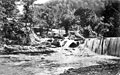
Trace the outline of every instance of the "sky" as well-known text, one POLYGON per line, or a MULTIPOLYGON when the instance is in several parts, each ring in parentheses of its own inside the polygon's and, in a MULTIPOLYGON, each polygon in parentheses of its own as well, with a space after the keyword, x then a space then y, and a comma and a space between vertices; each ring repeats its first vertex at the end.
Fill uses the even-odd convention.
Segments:
MULTIPOLYGON (((33 3, 35 4, 43 4, 51 0, 38 0, 33 3)), ((23 7, 24 9, 23 5, 18 5, 20 6, 17 6, 19 10, 19 14, 23 14, 23 7)))
POLYGON ((33 3, 35 4, 43 4, 51 0, 38 0, 33 3))

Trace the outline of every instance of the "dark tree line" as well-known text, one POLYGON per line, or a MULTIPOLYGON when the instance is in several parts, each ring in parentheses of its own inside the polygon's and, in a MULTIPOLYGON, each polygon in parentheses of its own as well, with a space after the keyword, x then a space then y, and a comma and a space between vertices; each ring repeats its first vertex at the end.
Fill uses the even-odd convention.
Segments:
POLYGON ((29 36, 32 32, 33 31, 32 28, 37 27, 39 27, 40 37, 47 35, 45 36, 47 37, 49 31, 54 28, 57 29, 64 28, 67 35, 69 31, 70 30, 74 30, 73 28, 77 26, 79 29, 80 34, 84 36, 85 37, 97 37, 101 36, 106 37, 115 37, 120 36, 119 33, 120 33, 119 28, 120 23, 119 19, 120 15, 119 6, 120 2, 116 0, 115 1, 111 0, 97 0, 93 2, 93 0, 85 0, 81 1, 77 0, 53 0, 47 3, 39 5, 33 5, 33 4, 35 0, 23 0, 24 6, 24 11, 23 9, 24 14, 20 15, 18 14, 19 12, 20 11, 16 9, 16 5, 15 2, 20 0, 0 0, 0 26, 1 28, 0 29, 2 37, 5 40, 15 40, 17 44, 27 44, 31 41, 29 36))

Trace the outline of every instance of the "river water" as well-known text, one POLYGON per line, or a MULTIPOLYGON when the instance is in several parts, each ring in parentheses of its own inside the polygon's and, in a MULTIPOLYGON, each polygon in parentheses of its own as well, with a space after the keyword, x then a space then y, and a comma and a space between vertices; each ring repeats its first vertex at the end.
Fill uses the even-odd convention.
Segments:
POLYGON ((0 75, 119 75, 120 69, 120 61, 119 63, 120 58, 111 56, 103 55, 99 55, 95 54, 95 55, 83 56, 76 54, 72 54, 69 52, 68 52, 60 50, 56 52, 51 54, 47 54, 31 55, 20 54, 16 55, 0 55, 0 75))

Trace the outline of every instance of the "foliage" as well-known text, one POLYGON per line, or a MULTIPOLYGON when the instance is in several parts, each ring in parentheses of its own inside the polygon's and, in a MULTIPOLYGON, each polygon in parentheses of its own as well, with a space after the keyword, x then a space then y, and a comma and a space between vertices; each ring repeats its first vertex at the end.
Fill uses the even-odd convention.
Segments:
POLYGON ((35 0, 22 0, 24 4, 24 11, 23 9, 24 14, 23 15, 19 15, 16 6, 15 2, 19 0, 0 0, 0 28, 1 26, 0 30, 2 37, 11 40, 15 40, 17 44, 28 44, 30 41, 30 35, 33 27, 39 27, 40 35, 42 36, 48 33, 48 31, 54 28, 58 29, 60 28, 64 28, 67 34, 70 29, 72 29, 71 27, 79 26, 81 33, 82 34, 86 37, 90 37, 103 36, 107 37, 110 36, 120 36, 119 33, 120 33, 119 29, 120 21, 119 8, 119 4, 120 2, 116 0, 115 1, 111 0, 51 0, 50 2, 43 4, 36 6, 38 5, 33 5, 33 4, 35 0))
MULTIPOLYGON (((34 0, 29 0, 28 2, 28 0, 24 2, 25 5, 24 6, 25 10, 24 8, 24 15, 18 15, 18 13, 14 11, 18 10, 16 8, 15 2, 18 0, 8 0, 8 3, 7 0, 3 0, 1 4, 1 7, 5 9, 4 11, 3 9, 3 13, 7 16, 3 16, 2 21, 1 19, 2 23, 2 27, 1 31, 5 42, 8 44, 13 44, 11 43, 18 44, 29 44, 30 39, 29 35, 30 33, 28 29, 31 29, 31 24, 33 24, 32 18, 31 14, 32 16, 32 14, 31 10, 33 9, 30 9, 31 2, 29 2, 34 0), (27 24, 29 23, 30 25, 27 24), (9 2, 10 1, 12 2, 9 2), (7 6, 8 5, 10 6, 7 6)), ((1 13, 2 15, 2 12, 1 13)))
POLYGON ((76 10, 74 14, 75 16, 79 16, 80 20, 80 23, 79 24, 83 27, 85 27, 89 25, 91 21, 94 16, 94 12, 90 9, 86 8, 88 9, 80 8, 76 10))
POLYGON ((72 4, 73 2, 61 0, 61 1, 54 0, 56 1, 52 1, 43 5, 37 7, 37 6, 33 9, 35 9, 34 17, 34 21, 35 19, 38 24, 36 25, 40 24, 39 25, 40 28, 42 24, 42 28, 43 27, 47 28, 47 30, 51 30, 53 28, 57 28, 64 27, 66 31, 67 34, 68 30, 71 26, 72 24, 73 26, 74 15, 74 11, 72 11, 76 9, 75 8, 73 4, 72 4))
POLYGON ((90 37, 91 34, 94 38, 97 34, 97 36, 106 36, 104 37, 113 36, 118 36, 119 32, 119 1, 117 0, 74 0, 52 0, 51 2, 41 5, 41 6, 37 8, 41 9, 40 8, 42 5, 42 10, 40 11, 39 12, 39 19, 37 19, 42 21, 43 22, 39 25, 46 26, 51 29, 52 28, 57 28, 64 27, 67 31, 71 25, 80 25, 78 26, 82 28, 79 30, 83 31, 82 35, 83 34, 89 35, 86 37, 90 37), (44 17, 46 16, 48 18, 43 18, 44 15, 44 17), (103 16, 104 18, 101 21, 101 19, 103 16), (75 14, 72 13, 76 12, 75 13, 75 14), (90 34, 85 34, 88 33, 90 34), (40 12, 42 11, 42 13, 40 12), (43 17, 40 17, 41 16, 43 17))
MULTIPOLYGON (((16 11, 15 6, 15 2, 14 4, 15 0, 0 0, 0 9, 1 7, 0 14, 0 22, 1 26, 0 24, 1 29, 1 33, 3 37, 6 37, 6 33, 7 33, 10 31, 7 32, 7 30, 10 30, 10 28, 8 29, 5 27, 10 26, 9 23, 9 19, 11 19, 15 17, 16 12, 14 11, 16 11), (6 28, 6 29, 5 30, 5 28, 6 28)), ((10 35, 10 34, 9 33, 9 35, 10 35)))
POLYGON ((120 19, 120 12, 119 8, 120 2, 119 1, 115 1, 113 2, 108 2, 110 3, 106 5, 105 8, 105 9, 101 14, 105 17, 103 21, 106 23, 111 24, 111 26, 109 28, 110 31, 104 36, 107 36, 111 37, 112 36, 113 37, 120 36, 119 34, 120 32, 119 33, 120 19))
POLYGON ((77 24, 81 26, 83 29, 83 33, 84 37, 91 37, 104 36, 108 36, 107 33, 109 33, 110 28, 109 30, 109 28, 113 25, 109 23, 105 23, 104 20, 104 18, 107 18, 104 16, 98 17, 95 12, 96 11, 91 10, 93 9, 85 8, 80 8, 76 10, 74 14, 76 14, 74 15, 80 19, 75 18, 77 19, 75 20, 78 20, 77 24))
POLYGON ((107 32, 101 32, 108 29, 109 25, 107 28, 107 29, 106 28, 105 24, 100 24, 101 20, 100 19, 102 16, 98 14, 101 14, 101 9, 102 11, 105 7, 105 3, 109 4, 108 3, 108 1, 101 0, 99 1, 95 0, 97 1, 91 0, 80 0, 82 1, 78 0, 74 1, 75 0, 52 0, 52 1, 45 4, 39 6, 35 8, 35 12, 37 13, 34 13, 34 18, 35 16, 34 20, 36 20, 37 26, 38 24, 40 28, 41 27, 48 29, 47 30, 54 28, 57 28, 64 27, 64 28, 66 31, 67 34, 69 29, 72 25, 79 25, 82 29, 80 30, 83 30, 83 35, 84 34, 86 34, 89 38, 89 35, 93 35, 93 37, 94 37, 99 34, 103 35, 103 34, 107 32), (99 29, 95 29, 100 27, 99 31, 96 31, 99 29), (86 31, 88 31, 86 32, 90 34, 88 34, 84 33, 86 31), (97 34, 94 34, 95 33, 97 34))

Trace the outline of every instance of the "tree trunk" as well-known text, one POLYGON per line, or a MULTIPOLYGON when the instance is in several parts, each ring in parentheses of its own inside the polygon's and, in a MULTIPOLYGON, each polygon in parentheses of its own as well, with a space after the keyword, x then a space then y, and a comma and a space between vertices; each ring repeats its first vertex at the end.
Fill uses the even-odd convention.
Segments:
POLYGON ((69 28, 67 27, 65 27, 65 33, 68 34, 68 32, 69 28))
POLYGON ((41 40, 40 39, 34 32, 33 29, 29 36, 30 38, 31 43, 32 45, 35 44, 40 43, 41 40))

